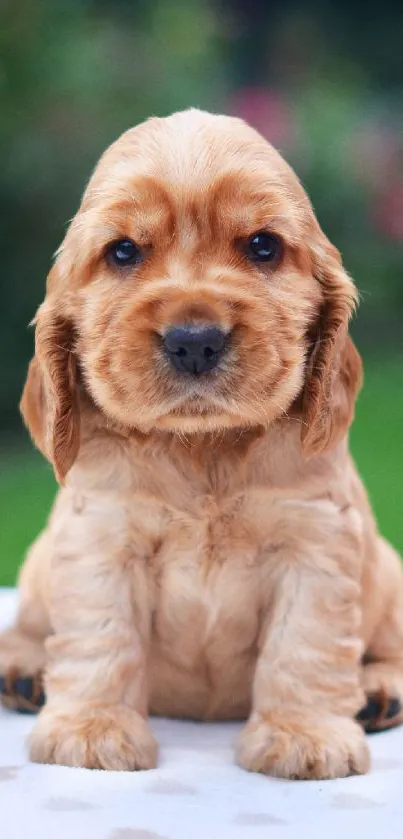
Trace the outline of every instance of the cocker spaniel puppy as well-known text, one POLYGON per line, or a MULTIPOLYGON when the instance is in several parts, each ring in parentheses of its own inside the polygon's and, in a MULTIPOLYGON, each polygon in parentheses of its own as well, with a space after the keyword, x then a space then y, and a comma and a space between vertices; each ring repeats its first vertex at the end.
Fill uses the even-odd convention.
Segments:
POLYGON ((361 362, 347 329, 358 296, 337 252, 321 230, 305 192, 292 170, 262 137, 240 120, 191 110, 163 119, 152 119, 124 134, 101 158, 50 272, 45 299, 36 314, 36 347, 22 398, 22 413, 35 443, 52 464, 61 487, 47 526, 30 551, 21 574, 19 611, 15 626, 0 638, 0 663, 6 703, 27 701, 26 687, 43 669, 46 701, 29 739, 33 761, 75 766, 127 770, 154 768, 159 749, 147 722, 148 714, 207 720, 248 718, 235 749, 238 763, 246 769, 288 778, 328 778, 366 772, 370 763, 364 729, 388 727, 403 718, 403 578, 398 556, 379 535, 363 488, 348 452, 347 436, 361 379, 361 362))

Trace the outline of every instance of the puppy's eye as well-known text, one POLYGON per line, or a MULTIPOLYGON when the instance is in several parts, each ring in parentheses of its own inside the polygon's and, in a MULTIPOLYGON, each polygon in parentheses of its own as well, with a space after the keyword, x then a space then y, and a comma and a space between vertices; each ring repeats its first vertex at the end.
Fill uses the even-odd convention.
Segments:
POLYGON ((114 242, 109 248, 108 253, 109 258, 117 267, 124 267, 136 264, 141 260, 141 251, 131 239, 125 239, 114 242))
POLYGON ((281 246, 280 241, 272 234, 262 231, 254 234, 249 240, 247 244, 247 254, 252 261, 259 262, 271 262, 275 260, 280 256, 281 246))

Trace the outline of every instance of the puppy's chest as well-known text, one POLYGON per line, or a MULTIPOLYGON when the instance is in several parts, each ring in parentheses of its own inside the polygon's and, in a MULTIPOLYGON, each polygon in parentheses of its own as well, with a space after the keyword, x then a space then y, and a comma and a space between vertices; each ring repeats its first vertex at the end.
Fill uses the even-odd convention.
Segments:
POLYGON ((152 593, 155 634, 162 644, 183 659, 192 659, 202 650, 214 644, 215 654, 222 638, 223 647, 231 638, 231 647, 239 651, 249 647, 256 641, 261 599, 261 569, 267 534, 251 516, 251 496, 242 494, 220 501, 212 495, 205 494, 198 497, 193 510, 170 509, 160 545, 148 564, 152 593))

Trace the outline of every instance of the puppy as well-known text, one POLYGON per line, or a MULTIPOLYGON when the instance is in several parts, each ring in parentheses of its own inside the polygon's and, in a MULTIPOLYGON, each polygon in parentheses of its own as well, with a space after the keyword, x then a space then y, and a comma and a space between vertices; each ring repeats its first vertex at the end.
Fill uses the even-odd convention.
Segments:
POLYGON ((32 761, 95 768, 130 770, 156 767, 158 746, 146 721, 148 714, 207 720, 248 719, 236 746, 236 759, 245 769, 287 778, 330 778, 368 771, 369 755, 363 728, 381 728, 401 721, 403 714, 403 579, 398 556, 378 534, 366 495, 348 452, 347 436, 361 379, 361 361, 347 330, 358 296, 337 252, 321 231, 307 196, 292 170, 262 137, 240 120, 191 110, 163 119, 152 119, 124 134, 101 158, 49 274, 45 299, 36 316, 36 347, 22 398, 22 413, 35 443, 52 464, 61 487, 47 527, 30 551, 21 574, 19 611, 15 626, 0 638, 0 671, 6 678, 7 692, 44 670, 46 701, 29 740, 32 761))

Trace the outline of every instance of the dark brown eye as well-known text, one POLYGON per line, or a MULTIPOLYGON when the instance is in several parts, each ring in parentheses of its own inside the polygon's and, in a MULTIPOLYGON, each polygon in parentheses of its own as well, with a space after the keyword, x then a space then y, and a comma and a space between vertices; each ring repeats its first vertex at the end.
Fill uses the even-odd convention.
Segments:
POLYGON ((256 262, 272 262, 280 255, 281 245, 279 240, 272 234, 262 231, 254 234, 249 240, 247 244, 247 254, 250 259, 256 262))
POLYGON ((118 267, 124 267, 136 264, 141 261, 141 251, 131 239, 124 239, 115 242, 109 247, 108 252, 109 259, 118 267))

